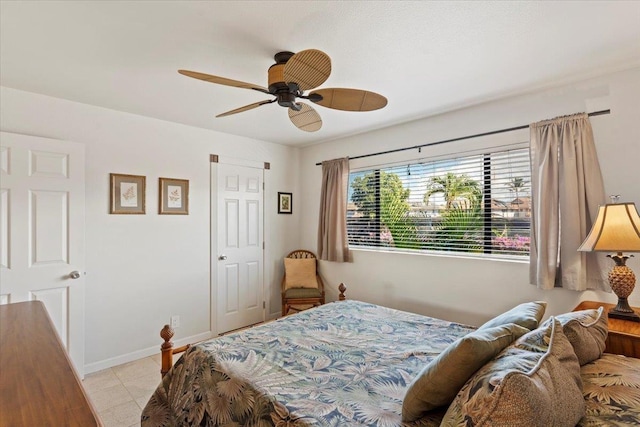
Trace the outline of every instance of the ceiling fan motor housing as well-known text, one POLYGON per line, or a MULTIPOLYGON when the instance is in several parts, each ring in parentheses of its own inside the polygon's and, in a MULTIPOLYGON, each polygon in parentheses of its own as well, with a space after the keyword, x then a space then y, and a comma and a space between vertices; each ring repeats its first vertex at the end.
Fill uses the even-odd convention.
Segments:
POLYGON ((268 90, 277 97, 277 101, 280 106, 291 108, 297 111, 301 108, 295 101, 297 96, 301 94, 298 85, 292 82, 288 84, 285 82, 284 71, 285 65, 290 58, 295 54, 291 52, 279 52, 274 57, 276 63, 271 66, 268 71, 268 90))
POLYGON ((277 62, 271 66, 268 71, 268 89, 272 94, 276 94, 280 90, 287 90, 288 92, 288 87, 284 77, 284 70, 286 62, 295 54, 292 52, 280 52, 274 55, 274 60, 277 62))
POLYGON ((269 68, 268 73, 268 89, 270 93, 276 94, 279 89, 288 91, 288 87, 284 80, 284 64, 274 64, 269 68))

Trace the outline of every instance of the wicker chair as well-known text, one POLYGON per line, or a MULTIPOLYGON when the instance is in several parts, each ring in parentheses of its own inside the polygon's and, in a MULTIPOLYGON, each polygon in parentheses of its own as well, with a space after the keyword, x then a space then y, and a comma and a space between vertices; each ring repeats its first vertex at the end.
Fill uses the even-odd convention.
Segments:
MULTIPOLYGON (((286 290, 286 268, 283 276, 281 288, 282 290, 282 315, 286 316, 290 309, 296 311, 303 310, 294 306, 306 305, 317 306, 325 304, 325 295, 323 282, 317 271, 317 262, 316 260, 315 279, 317 283, 317 288, 297 287, 291 287, 286 290)), ((288 254, 286 258, 295 259, 316 259, 315 253, 305 250, 295 250, 288 254)))

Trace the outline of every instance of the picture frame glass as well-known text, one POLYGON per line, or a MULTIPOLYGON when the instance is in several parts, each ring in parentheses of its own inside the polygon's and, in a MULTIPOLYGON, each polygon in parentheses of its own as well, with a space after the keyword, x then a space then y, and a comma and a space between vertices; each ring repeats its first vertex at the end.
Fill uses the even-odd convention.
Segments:
POLYGON ((189 187, 189 181, 184 179, 163 178, 159 178, 159 214, 188 215, 189 187))
POLYGON ((292 193, 278 192, 278 214, 292 214, 292 193))
POLYGON ((146 177, 137 175, 120 174, 110 173, 110 214, 146 214, 145 194, 146 190, 146 177))

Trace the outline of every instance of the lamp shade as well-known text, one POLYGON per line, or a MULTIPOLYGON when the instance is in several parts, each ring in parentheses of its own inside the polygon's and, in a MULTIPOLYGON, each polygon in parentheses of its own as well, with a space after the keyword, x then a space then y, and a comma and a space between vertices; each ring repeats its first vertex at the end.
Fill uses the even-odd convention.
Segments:
POLYGON ((637 252, 640 252, 640 218, 634 203, 622 203, 620 204, 609 204, 600 206, 596 220, 589 234, 577 251, 637 252))

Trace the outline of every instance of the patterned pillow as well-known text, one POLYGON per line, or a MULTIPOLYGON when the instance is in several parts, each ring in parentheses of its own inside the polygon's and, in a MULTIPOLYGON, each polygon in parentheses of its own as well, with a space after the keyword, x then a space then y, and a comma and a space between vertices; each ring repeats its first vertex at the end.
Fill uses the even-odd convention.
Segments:
POLYGON ((402 420, 406 422, 420 419, 430 410, 451 403, 457 393, 469 378, 480 368, 515 340, 529 331, 525 328, 515 324, 508 324, 472 332, 454 342, 439 355, 425 366, 408 388, 402 404, 402 420))
POLYGON ((292 288, 318 288, 316 277, 316 258, 303 258, 299 259, 289 258, 284 258, 285 270, 285 290, 292 288))
POLYGON ((556 316, 562 325, 564 333, 573 347, 581 366, 600 358, 604 352, 608 330, 608 319, 603 307, 598 308, 567 313, 556 316))
POLYGON ((578 423, 585 413, 585 402, 582 392, 582 381, 580 375, 580 366, 572 347, 562 330, 560 322, 552 318, 545 326, 530 332, 520 338, 477 372, 464 386, 448 409, 441 426, 457 426, 478 427, 483 426, 572 427, 578 423))
POLYGON ((521 304, 502 314, 495 317, 479 327, 479 329, 488 328, 511 323, 514 323, 530 330, 533 330, 537 328, 544 314, 547 304, 545 301, 535 301, 521 304))

